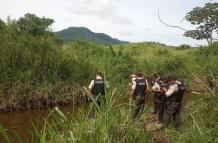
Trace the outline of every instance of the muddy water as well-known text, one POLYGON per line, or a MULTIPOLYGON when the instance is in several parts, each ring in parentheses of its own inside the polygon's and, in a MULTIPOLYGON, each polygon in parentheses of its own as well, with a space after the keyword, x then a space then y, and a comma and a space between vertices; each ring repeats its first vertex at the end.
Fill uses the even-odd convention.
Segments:
MULTIPOLYGON (((33 124, 42 124, 44 120, 48 115, 49 114, 51 109, 41 109, 39 110, 30 110, 21 112, 1 113, 0 114, 0 122, 4 127, 8 129, 12 129, 19 133, 23 139, 27 140, 31 139, 31 132, 33 129, 33 124)), ((66 106, 60 107, 61 111, 66 114, 70 114, 73 119, 74 115, 75 117, 78 110, 87 110, 87 105, 82 107, 74 107, 73 105, 70 105, 66 106)), ((187 94, 185 95, 184 96, 183 103, 183 107, 189 103, 190 101, 194 101, 198 95, 192 94, 187 94)), ((149 107, 152 107, 153 103, 152 95, 149 95, 147 100, 146 103, 149 107)), ((11 132, 8 133, 11 135, 11 138, 14 138, 11 132)), ((2 142, 1 139, 0 137, 0 142, 2 142)))
MULTIPOLYGON (((10 138, 13 142, 17 142, 13 140, 15 140, 14 134, 11 132, 12 130, 17 132, 22 138, 26 140, 30 140, 32 135, 31 134, 32 131, 34 130, 33 125, 33 124, 39 126, 43 125, 44 120, 49 114, 53 108, 48 108, 50 109, 43 109, 31 110, 19 112, 0 113, 0 122, 4 127, 5 128, 9 129, 8 133, 10 138)), ((85 110, 89 107, 85 106, 81 107, 76 107, 72 105, 69 105, 65 106, 59 107, 62 112, 66 114, 64 115, 70 115, 71 118, 74 118, 76 114, 79 110, 85 110)), ((0 143, 4 141, 1 140, 1 135, 0 138, 0 143)))

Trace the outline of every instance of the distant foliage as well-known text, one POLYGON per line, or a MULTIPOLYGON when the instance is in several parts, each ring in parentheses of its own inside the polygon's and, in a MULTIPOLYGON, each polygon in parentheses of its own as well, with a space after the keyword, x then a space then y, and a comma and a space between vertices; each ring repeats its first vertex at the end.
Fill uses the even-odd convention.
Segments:
POLYGON ((206 73, 211 74, 211 72, 216 74, 217 72, 218 74, 218 43, 215 43, 211 44, 211 45, 199 48, 199 50, 195 52, 196 54, 195 58, 197 63, 199 63, 202 67, 206 73))
POLYGON ((158 49, 157 54, 160 55, 166 56, 169 55, 169 50, 165 49, 158 49))
POLYGON ((39 35, 37 36, 48 34, 50 30, 49 28, 54 22, 54 20, 53 19, 45 18, 46 17, 40 18, 35 15, 36 14, 31 14, 27 13, 29 14, 25 14, 25 16, 20 18, 20 19, 16 21, 16 26, 17 24, 16 28, 18 33, 26 33, 34 35, 32 36, 36 36, 39 35))
POLYGON ((112 53, 108 55, 106 60, 110 63, 106 65, 110 65, 110 67, 107 66, 107 71, 111 71, 112 73, 112 75, 114 75, 120 80, 128 79, 129 76, 131 72, 133 72, 136 68, 137 64, 136 66, 137 61, 132 58, 130 53, 121 48, 115 54, 114 50, 110 49, 110 51, 108 52, 112 53))
POLYGON ((176 72, 181 70, 184 69, 185 65, 183 59, 180 57, 174 57, 169 59, 165 62, 164 67, 165 71, 172 72, 176 72))
POLYGON ((117 39, 115 39, 111 37, 110 36, 103 33, 95 33, 88 29, 89 28, 81 27, 69 27, 69 28, 59 31, 55 33, 61 40, 66 43, 79 40, 86 40, 95 42, 99 44, 111 45, 120 44, 126 44, 129 42, 125 41, 121 41, 117 39))
POLYGON ((176 49, 180 50, 193 48, 191 46, 186 44, 183 44, 176 48, 176 49))
POLYGON ((198 52, 197 50, 197 54, 198 54, 202 56, 217 56, 218 54, 218 42, 214 43, 210 45, 205 47, 201 47, 199 50, 198 52))
POLYGON ((195 30, 189 30, 184 33, 184 36, 193 38, 194 39, 199 40, 203 40, 203 39, 207 40, 208 44, 210 44, 218 40, 213 37, 217 37, 218 33, 218 3, 214 2, 215 3, 206 3, 204 7, 197 7, 195 8, 186 15, 186 20, 190 22, 192 24, 197 26, 195 30))

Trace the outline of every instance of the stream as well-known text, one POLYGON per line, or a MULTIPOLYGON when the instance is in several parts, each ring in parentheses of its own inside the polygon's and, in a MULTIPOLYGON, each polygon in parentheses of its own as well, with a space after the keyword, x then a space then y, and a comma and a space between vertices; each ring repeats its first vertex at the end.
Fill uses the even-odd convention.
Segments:
MULTIPOLYGON (((0 113, 0 122, 4 127, 5 128, 9 129, 9 135, 12 140, 16 139, 15 138, 10 130, 13 130, 17 132, 22 138, 26 140, 30 140, 31 138, 31 132, 33 129, 33 123, 34 125, 39 124, 43 124, 44 119, 47 117, 52 109, 52 108, 48 109, 37 109, 33 110, 33 109, 25 111, 19 112, 0 113)), ((68 114, 70 114, 72 118, 74 117, 79 110, 87 110, 88 106, 88 104, 83 106, 82 105, 78 106, 71 105, 61 106, 60 109, 63 113, 68 114)), ((183 101, 183 109, 189 102, 194 101, 197 97, 199 95, 188 93, 187 95, 187 92, 184 96, 183 101)), ((146 102, 147 106, 152 107, 153 104, 153 100, 151 94, 150 96, 149 94, 148 99, 146 102)), ((0 137, 0 142, 2 142, 1 139, 0 137)))

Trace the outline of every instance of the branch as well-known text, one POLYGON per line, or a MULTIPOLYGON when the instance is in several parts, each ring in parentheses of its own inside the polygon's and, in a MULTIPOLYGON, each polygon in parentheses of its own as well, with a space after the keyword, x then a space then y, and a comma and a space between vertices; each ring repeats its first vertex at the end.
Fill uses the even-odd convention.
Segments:
POLYGON ((189 31, 181 27, 177 26, 170 25, 165 22, 160 18, 159 9, 158 10, 158 15, 157 15, 160 22, 166 26, 168 27, 175 28, 185 31, 189 31))

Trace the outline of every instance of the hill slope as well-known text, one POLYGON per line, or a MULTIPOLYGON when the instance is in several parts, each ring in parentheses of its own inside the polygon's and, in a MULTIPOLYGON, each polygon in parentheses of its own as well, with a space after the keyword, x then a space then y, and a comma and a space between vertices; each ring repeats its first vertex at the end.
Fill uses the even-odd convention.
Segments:
POLYGON ((70 27, 68 28, 54 33, 65 42, 73 41, 78 40, 88 40, 96 42, 102 44, 112 45, 119 44, 125 44, 130 42, 125 41, 121 41, 117 39, 111 37, 103 33, 95 33, 88 29, 89 28, 81 27, 70 27))

